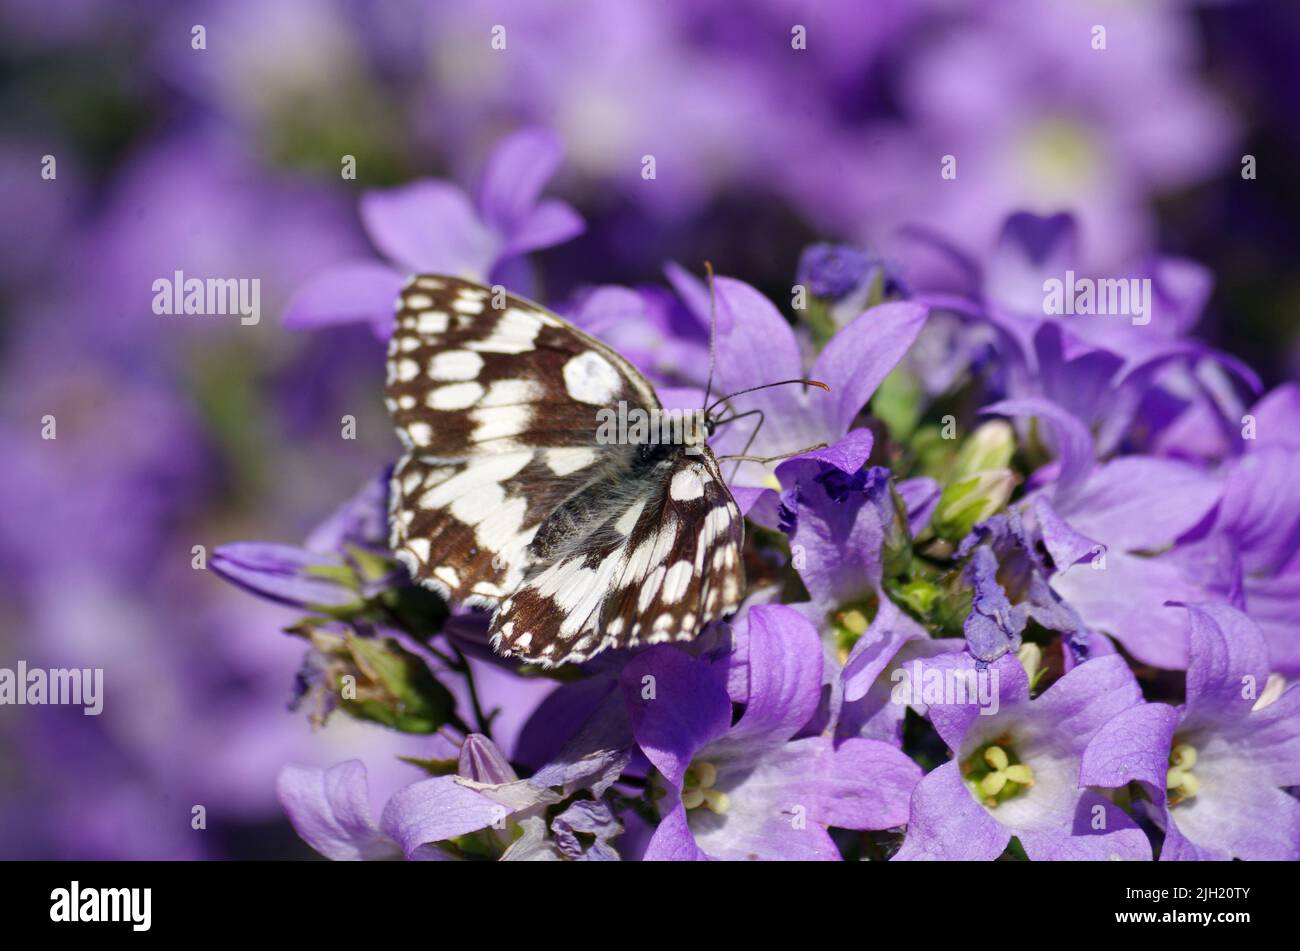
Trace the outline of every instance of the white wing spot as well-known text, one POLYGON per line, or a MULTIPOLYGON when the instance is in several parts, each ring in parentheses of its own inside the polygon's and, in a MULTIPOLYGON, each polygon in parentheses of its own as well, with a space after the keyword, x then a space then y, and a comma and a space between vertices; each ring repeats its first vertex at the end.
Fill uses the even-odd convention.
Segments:
POLYGON ((618 519, 615 523, 615 530, 625 537, 631 534, 640 518, 647 502, 643 497, 627 509, 618 519))
POLYGON ((542 328, 542 324, 535 315, 517 308, 512 308, 505 311, 497 321, 488 337, 480 341, 467 342, 466 347, 474 351, 513 354, 523 353, 534 349, 537 335, 542 328))
POLYGON ((546 450, 544 457, 546 465, 555 475, 562 476, 567 475, 592 465, 596 459, 596 454, 591 448, 558 448, 546 450))
POLYGON ((667 572, 664 578, 663 585, 662 600, 667 604, 675 603, 684 597, 694 574, 694 566, 690 561, 682 560, 673 565, 667 572))
POLYGON ((434 335, 443 333, 448 329, 449 323, 448 315, 444 312, 438 311, 426 311, 419 314, 416 324, 416 330, 422 335, 434 335))
POLYGON ((464 350, 450 350, 436 354, 429 363, 428 374, 432 379, 440 381, 466 381, 476 379, 483 365, 483 359, 479 354, 464 350))
POLYGON ((475 404, 484 394, 484 389, 478 382, 463 382, 440 387, 429 392, 425 402, 432 409, 445 411, 466 409, 475 404))
POLYGON ((566 390, 573 399, 593 405, 608 405, 622 388, 622 379, 615 367, 596 351, 585 351, 567 361, 562 369, 566 390))
POLYGON ((704 484, 697 469, 691 468, 677 472, 672 479, 670 489, 670 497, 675 501, 688 501, 702 497, 704 493, 704 484))
POLYGON ((421 421, 412 422, 406 429, 412 443, 418 447, 422 447, 430 445, 432 441, 433 435, 432 427, 426 422, 421 421))
POLYGON ((521 379, 496 380, 489 387, 486 398, 481 402, 484 407, 519 405, 537 402, 543 394, 542 388, 536 381, 521 379))

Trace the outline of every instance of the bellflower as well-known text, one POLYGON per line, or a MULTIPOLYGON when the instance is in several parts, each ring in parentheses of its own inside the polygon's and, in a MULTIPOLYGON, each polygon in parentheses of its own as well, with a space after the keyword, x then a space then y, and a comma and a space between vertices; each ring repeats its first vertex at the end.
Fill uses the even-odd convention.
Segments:
POLYGON ((816 631, 802 615, 785 606, 750 607, 744 684, 732 688, 744 701, 744 714, 733 724, 727 663, 697 659, 668 644, 651 648, 630 661, 621 678, 637 744, 662 779, 661 819, 648 846, 645 859, 834 859, 840 857, 826 828, 885 829, 903 822, 908 798, 920 769, 896 748, 880 741, 852 738, 836 744, 826 735, 801 736, 801 730, 817 712, 822 686, 823 649, 816 631))
POLYGON ((1141 456, 1122 456, 1101 464, 1094 461, 1092 436, 1077 418, 1044 399, 1027 399, 996 403, 985 411, 1017 417, 1036 417, 1049 424, 1055 438, 1057 459, 1048 472, 1037 473, 1030 483, 1047 482, 1030 500, 1041 527, 1043 541, 1058 570, 1052 579, 1052 589, 1069 603, 1088 627, 1108 633, 1142 661, 1176 669, 1186 664, 1185 632, 1161 608, 1165 601, 1196 598, 1204 592, 1167 556, 1148 556, 1167 548, 1206 517, 1218 503, 1222 490, 1212 475, 1180 461, 1141 456), (1079 563, 1090 558, 1088 568, 1079 563))
POLYGON ((504 860, 539 859, 618 860, 609 843, 622 829, 600 799, 574 801, 547 823, 545 811, 580 789, 589 787, 599 796, 621 769, 622 759, 590 758, 582 765, 543 770, 531 780, 520 780, 496 744, 480 734, 470 734, 462 745, 454 774, 435 776, 402 788, 388 801, 378 825, 372 820, 365 766, 355 759, 325 770, 287 766, 276 784, 281 801, 297 833, 320 854, 335 860, 369 860, 391 858, 442 860, 460 857, 499 857, 504 860), (576 834, 590 834, 595 840, 584 848, 576 834))
MULTIPOLYGON (((749 443, 748 454, 763 457, 794 453, 821 441, 836 451, 823 457, 850 474, 861 468, 871 450, 870 432, 851 433, 857 416, 918 334, 926 319, 927 309, 911 302, 897 300, 868 309, 833 336, 813 362, 809 377, 827 384, 830 392, 795 384, 773 387, 735 398, 735 412, 762 411, 760 427, 757 414, 721 430, 715 444, 723 452, 739 452, 749 443), (837 447, 847 434, 852 439, 837 447)), ((716 359, 712 393, 716 398, 760 384, 805 377, 802 352, 794 330, 771 302, 746 283, 720 276, 714 282, 716 297, 716 359)), ((764 486, 770 486, 770 469, 745 461, 729 481, 738 504, 747 512, 764 486)), ((707 292, 692 279, 675 281, 688 306, 707 307, 707 292)))
POLYGON ((358 261, 338 265, 309 280, 298 291, 285 314, 285 325, 306 328, 361 321, 368 322, 378 337, 385 339, 391 334, 393 302, 408 274, 430 272, 448 274, 489 283, 509 281, 518 290, 526 277, 511 266, 524 254, 567 241, 584 229, 576 212, 564 202, 539 196, 561 160, 561 147, 553 135, 539 130, 523 130, 504 139, 490 156, 474 199, 450 182, 427 179, 389 190, 366 192, 361 201, 361 217, 368 235, 389 263, 358 261))
POLYGON ((1125 709, 1096 733, 1084 753, 1080 781, 1093 786, 1118 787, 1137 781, 1154 805, 1148 810, 1165 834, 1160 860, 1300 860, 1300 803, 1282 787, 1300 786, 1300 686, 1293 684, 1278 692, 1267 686, 1269 671, 1268 651, 1258 627, 1249 617, 1229 605, 1215 602, 1185 606, 1190 646, 1185 703, 1178 707, 1153 703, 1125 709))
MULTIPOLYGON (((954 758, 925 775, 912 796, 907 836, 895 859, 991 860, 999 857, 1014 835, 1032 860, 1075 859, 1150 859, 1149 840, 1132 819, 1102 794, 1081 787, 1078 768, 1089 740, 1115 715, 1141 702, 1141 691, 1121 656, 1111 655, 1078 665, 1037 698, 1031 699, 1028 678, 1018 659, 1006 655, 981 675, 998 674, 998 712, 985 716, 974 702, 928 704, 930 721, 951 750, 954 758)), ((973 661, 964 655, 949 655, 929 661, 937 667, 974 673, 973 661)))

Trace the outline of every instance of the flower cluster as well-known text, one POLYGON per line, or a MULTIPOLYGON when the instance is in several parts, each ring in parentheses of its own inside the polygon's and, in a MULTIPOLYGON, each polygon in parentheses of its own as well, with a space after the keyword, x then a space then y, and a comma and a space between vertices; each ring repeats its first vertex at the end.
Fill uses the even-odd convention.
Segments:
MULTIPOLYGON (((290 630, 308 645, 297 698, 316 720, 341 714, 428 738, 427 755, 408 759, 425 776, 393 794, 374 823, 365 767, 355 759, 326 770, 286 767, 279 797, 302 838, 329 858, 651 859, 1300 859, 1300 641, 1294 632, 1300 595, 1300 389, 1286 385, 1263 395, 1251 369, 1189 336, 1209 292, 1210 274, 1186 259, 1154 258, 1125 273, 1134 297, 1118 310, 1052 307, 1053 280, 1116 288, 1082 253, 1075 218, 1013 214, 985 254, 960 258, 961 282, 938 285, 862 248, 819 245, 804 253, 787 313, 746 283, 720 276, 712 286, 670 264, 667 288, 603 288, 555 304, 563 315, 624 351, 659 388, 666 406, 698 395, 699 359, 714 314, 716 387, 724 393, 809 373, 831 389, 771 388, 738 398, 765 426, 723 430, 714 449, 766 457, 820 442, 824 447, 774 463, 728 463, 729 487, 747 517, 748 594, 740 611, 690 642, 600 656, 581 666, 547 671, 496 658, 485 644, 486 615, 414 586, 385 549, 385 474, 380 474, 300 547, 240 542, 215 551, 212 567, 234 583, 306 613, 290 630)), ((530 130, 507 139, 489 163, 476 203, 443 182, 365 196, 362 215, 377 247, 397 266, 510 281, 522 254, 570 238, 582 224, 568 207, 541 197, 559 149, 548 135, 530 130)), ((362 320, 383 336, 397 272, 357 263, 313 279, 289 313, 298 327, 362 320)))

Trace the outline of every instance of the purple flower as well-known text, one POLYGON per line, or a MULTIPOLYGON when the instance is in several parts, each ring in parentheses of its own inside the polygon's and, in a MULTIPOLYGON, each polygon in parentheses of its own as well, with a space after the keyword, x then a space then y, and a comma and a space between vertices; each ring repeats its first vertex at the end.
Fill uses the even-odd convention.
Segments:
POLYGON ((469 734, 460 751, 455 774, 430 777, 400 789, 385 806, 378 826, 372 819, 365 766, 355 759, 324 770, 287 766, 276 784, 281 803, 299 835, 319 853, 334 860, 367 860, 402 857, 415 860, 442 860, 464 856, 499 857, 504 860, 539 859, 618 860, 609 842, 622 831, 606 805, 598 800, 575 801, 547 823, 546 810, 582 788, 590 788, 599 798, 626 760, 596 756, 568 766, 562 777, 554 770, 543 770, 530 780, 520 780, 496 744, 480 734, 469 734), (594 843, 584 846, 577 834, 593 835, 594 843))
MULTIPOLYGON (((912 796, 907 836, 895 859, 995 860, 1015 835, 1032 860, 1129 858, 1150 859, 1150 843, 1134 821, 1106 797, 1081 787, 1078 768, 1088 742, 1114 715, 1141 702, 1139 687, 1121 656, 1111 655, 1076 666, 1039 697, 1031 699, 1027 673, 1016 658, 1007 655, 979 675, 997 678, 998 703, 993 714, 970 702, 929 703, 930 721, 953 753, 953 759, 924 776, 912 796)), ((969 676, 975 667, 966 655, 946 655, 928 662, 935 668, 969 676)))
POLYGON ((339 265, 311 279, 298 290, 285 315, 285 325, 306 328, 368 320, 376 335, 384 339, 391 333, 393 301, 408 274, 429 272, 454 275, 489 283, 506 281, 526 292, 526 275, 513 267, 524 254, 567 241, 583 230, 582 220, 568 204, 539 196, 561 160, 561 148, 555 137, 541 130, 524 130, 502 140, 488 161, 474 199, 450 182, 425 179, 395 189, 367 192, 361 200, 361 216, 368 235, 390 264, 362 260, 339 265))
MULTIPOLYGON (((747 454, 763 457, 792 453, 821 441, 831 447, 819 456, 849 473, 859 470, 871 452, 870 432, 850 433, 861 410, 916 337, 926 319, 926 308, 909 302, 890 302, 870 308, 834 335, 813 363, 810 377, 828 384, 830 393, 796 384, 769 388, 734 399, 736 413, 762 411, 762 427, 756 414, 722 429, 714 444, 718 452, 740 452, 753 436, 747 454), (849 433, 851 440, 836 446, 849 433)), ((805 376, 800 346, 793 329, 771 302, 747 284, 720 276, 714 282, 716 297, 716 357, 713 393, 716 398, 760 384, 805 376)), ((770 469, 745 461, 729 481, 738 502, 746 512, 764 486, 771 487, 770 469)), ((678 284, 690 307, 707 306, 707 296, 698 283, 678 284)))
POLYGON ((1167 555, 1148 555, 1166 549, 1201 522, 1217 505, 1223 490, 1211 475, 1183 462, 1144 456, 1123 456, 1098 464, 1093 459, 1093 439, 1081 420, 1042 398, 999 402, 985 411, 1017 417, 1035 417, 1050 426, 1058 460, 1031 476, 1030 485, 1037 490, 1023 504, 1033 508, 1044 545, 1056 564, 1050 587, 1073 608, 1088 627, 1111 635, 1142 661, 1167 668, 1180 668, 1186 664, 1186 635, 1162 607, 1166 601, 1202 598, 1204 591, 1167 555))
POLYGON ((786 606, 750 607, 744 665, 695 659, 668 644, 652 648, 632 659, 621 678, 637 744, 662 779, 661 820, 647 848, 645 859, 837 859, 839 855, 826 828, 882 829, 900 825, 906 816, 906 801, 920 769, 896 748, 880 741, 852 738, 836 745, 828 735, 800 736, 818 710, 823 676, 823 649, 817 632, 803 616, 786 606), (745 703, 743 715, 732 723, 732 700, 745 703))
POLYGON ((1278 695, 1265 686, 1269 674, 1268 653, 1258 626, 1238 610, 1220 602, 1186 606, 1191 648, 1186 680, 1186 702, 1180 707, 1151 703, 1126 709, 1098 731, 1084 752, 1080 782, 1092 786, 1119 787, 1135 781, 1141 784, 1153 804, 1148 811, 1166 834, 1160 860, 1300 859, 1300 803, 1282 787, 1300 786, 1300 688, 1293 684, 1278 695))

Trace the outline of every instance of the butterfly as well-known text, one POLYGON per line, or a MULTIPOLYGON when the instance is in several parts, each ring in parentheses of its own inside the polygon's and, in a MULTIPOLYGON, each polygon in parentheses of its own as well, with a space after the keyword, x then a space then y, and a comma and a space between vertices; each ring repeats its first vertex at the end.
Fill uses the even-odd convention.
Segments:
POLYGON ((547 667, 585 661, 603 650, 691 639, 709 622, 735 612, 745 592, 743 517, 706 442, 716 419, 703 412, 675 427, 646 378, 621 354, 538 304, 463 279, 420 274, 408 280, 397 302, 396 325, 388 347, 385 401, 405 450, 390 479, 390 548, 416 582, 460 603, 494 609, 488 636, 497 652, 547 667), (610 427, 613 418, 652 421, 646 426, 610 427))

